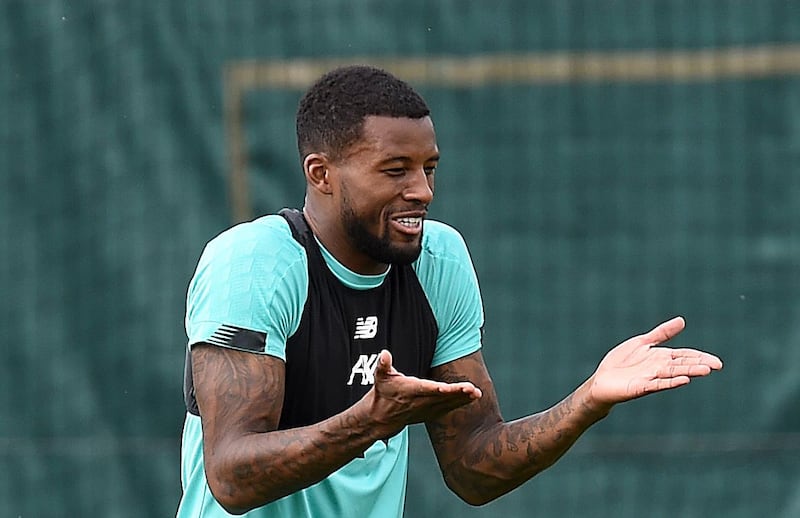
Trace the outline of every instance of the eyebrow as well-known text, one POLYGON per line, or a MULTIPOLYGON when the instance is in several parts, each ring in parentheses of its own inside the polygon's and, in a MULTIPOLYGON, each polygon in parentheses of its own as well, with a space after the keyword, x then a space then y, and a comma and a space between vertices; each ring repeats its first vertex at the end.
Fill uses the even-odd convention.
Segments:
MULTIPOLYGON (((398 161, 401 162, 410 162, 414 160, 413 158, 406 156, 395 156, 389 157, 384 159, 379 162, 379 165, 383 165, 389 163, 398 161)), ((429 162, 434 161, 438 162, 440 160, 440 156, 437 152, 437 154, 433 155, 425 160, 424 162, 429 162)))

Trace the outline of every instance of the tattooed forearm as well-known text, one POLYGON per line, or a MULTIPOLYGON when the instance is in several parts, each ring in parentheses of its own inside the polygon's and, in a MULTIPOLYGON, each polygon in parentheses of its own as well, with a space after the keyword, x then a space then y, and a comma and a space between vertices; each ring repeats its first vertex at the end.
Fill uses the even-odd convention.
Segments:
POLYGON ((511 422, 494 425, 473 436, 472 440, 462 446, 465 453, 459 458, 454 458, 448 465, 446 476, 450 486, 468 492, 481 503, 491 500, 513 489, 556 462, 594 421, 575 411, 572 395, 554 407, 544 412, 511 422))
POLYGON ((427 423, 428 431, 448 486, 468 502, 475 504, 483 504, 513 489, 554 463, 565 453, 591 424, 602 418, 604 414, 593 412, 582 404, 581 388, 550 409, 515 421, 504 422, 499 412, 497 398, 481 357, 478 353, 436 369, 435 378, 445 380, 470 380, 482 389, 483 397, 470 405, 453 411, 436 421, 427 423))
POLYGON ((234 467, 230 476, 220 479, 220 494, 215 494, 218 500, 236 501, 240 507, 231 506, 232 509, 243 510, 257 507, 302 489, 320 481, 363 451, 375 439, 352 431, 364 428, 361 423, 345 424, 346 419, 338 417, 314 426, 277 431, 269 434, 254 434, 240 439, 226 451, 226 456, 234 467))
POLYGON ((203 423, 205 465, 208 482, 216 499, 230 512, 241 512, 260 506, 314 484, 362 453, 376 440, 372 435, 364 413, 349 411, 312 426, 277 431, 284 395, 284 365, 282 360, 200 345, 193 349, 192 362, 198 405, 203 423))

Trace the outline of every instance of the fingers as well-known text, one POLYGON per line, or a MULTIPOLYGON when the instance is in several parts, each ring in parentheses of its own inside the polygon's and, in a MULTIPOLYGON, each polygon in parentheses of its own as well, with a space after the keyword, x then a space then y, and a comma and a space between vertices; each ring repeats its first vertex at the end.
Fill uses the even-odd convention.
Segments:
POLYGON ((438 392, 442 394, 446 394, 461 393, 467 395, 472 399, 479 399, 482 395, 482 391, 471 383, 467 382, 463 382, 450 384, 436 382, 439 383, 438 392))
POLYGON ((417 384, 416 391, 416 396, 437 395, 454 395, 461 394, 469 396, 472 399, 477 399, 481 397, 482 393, 479 388, 469 382, 449 383, 417 378, 407 378, 417 384))
POLYGON ((661 359, 662 365, 656 373, 656 378, 661 379, 705 376, 709 374, 714 370, 718 370, 722 368, 722 363, 720 359, 714 355, 693 349, 682 348, 684 349, 653 348, 652 352, 656 353, 661 359))
POLYGON ((712 354, 693 349, 685 348, 673 349, 670 350, 673 361, 683 365, 706 365, 713 370, 722 370, 723 364, 720 358, 712 354))
POLYGON ((457 394, 459 395, 441 396, 428 402, 425 414, 430 418, 437 417, 457 408, 462 407, 472 402, 477 398, 463 394, 457 394))
POLYGON ((686 365, 675 364, 662 367, 656 374, 656 379, 665 379, 685 377, 698 377, 705 376, 711 373, 711 368, 706 365, 700 365, 696 364, 692 365, 686 365))
POLYGON ((384 376, 398 375, 403 377, 406 382, 415 384, 410 390, 418 396, 434 395, 439 394, 464 394, 468 396, 472 399, 477 399, 482 396, 482 392, 476 386, 469 382, 447 383, 407 376, 403 376, 400 372, 396 370, 392 364, 393 357, 389 351, 384 349, 379 354, 375 367, 375 377, 384 376))
POLYGON ((690 383, 691 378, 687 376, 680 376, 678 377, 652 380, 645 388, 645 393, 656 392, 676 388, 690 383))
MULTIPOLYGON (((720 370, 723 366, 721 359, 715 355, 694 349, 686 348, 670 349, 672 359, 682 365, 706 365, 712 370, 720 370)), ((656 346, 669 340, 681 332, 685 327, 685 320, 679 316, 658 325, 649 332, 642 336, 646 342, 656 346)))
POLYGON ((382 416, 382 422, 403 426, 436 418, 454 409, 468 404, 482 397, 482 392, 470 382, 449 383, 403 375, 398 372, 386 373, 390 370, 395 371, 390 365, 391 355, 380 353, 377 363, 374 389, 369 391, 365 398, 371 397, 374 402, 370 406, 372 415, 382 416))
POLYGON ((706 366, 712 370, 720 370, 723 366, 721 359, 715 355, 698 350, 689 348, 677 348, 673 349, 664 347, 655 347, 651 350, 668 358, 670 365, 683 365, 688 366, 701 365, 706 366))

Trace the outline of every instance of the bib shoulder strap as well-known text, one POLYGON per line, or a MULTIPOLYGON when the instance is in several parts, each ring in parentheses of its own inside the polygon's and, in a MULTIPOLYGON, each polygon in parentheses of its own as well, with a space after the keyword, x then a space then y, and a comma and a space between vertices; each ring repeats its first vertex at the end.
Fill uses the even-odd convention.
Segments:
POLYGON ((305 248, 313 239, 312 233, 301 210, 290 208, 283 208, 277 213, 287 220, 293 236, 295 240, 299 242, 305 248))

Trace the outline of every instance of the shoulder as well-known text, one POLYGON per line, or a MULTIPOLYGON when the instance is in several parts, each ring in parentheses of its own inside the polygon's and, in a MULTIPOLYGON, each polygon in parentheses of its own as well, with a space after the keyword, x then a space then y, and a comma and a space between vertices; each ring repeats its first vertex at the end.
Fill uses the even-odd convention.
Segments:
POLYGON ((209 241, 205 247, 200 262, 212 261, 234 262, 239 263, 246 261, 292 263, 305 258, 304 248, 292 237, 291 231, 285 219, 277 215, 269 215, 247 222, 238 224, 224 231, 209 241))
POLYGON ((422 248, 420 255, 413 265, 418 278, 430 296, 437 291, 448 292, 452 290, 452 286, 448 287, 448 283, 476 282, 473 264, 464 238, 455 228, 439 221, 425 220, 422 248))
POLYGON ((302 248, 293 238, 288 224, 284 218, 278 215, 268 215, 246 222, 235 225, 222 232, 209 241, 206 247, 206 251, 220 251, 234 247, 241 249, 265 250, 265 245, 271 245, 270 249, 279 246, 289 245, 289 248, 302 248))
POLYGON ((471 266, 471 262, 466 243, 460 232, 451 226, 439 221, 433 220, 425 220, 421 255, 419 261, 453 262, 460 263, 465 262, 471 266))
POLYGON ((195 281, 232 283, 271 283, 288 276, 302 278, 308 265, 304 249, 292 236, 288 223, 280 215, 270 215, 248 222, 239 224, 224 231, 208 242, 198 262, 194 277, 195 281))
POLYGON ((187 298, 186 327, 190 344, 208 340, 223 324, 263 333, 267 336, 266 352, 282 358, 285 339, 298 327, 307 291, 307 259, 303 248, 293 237, 287 222, 280 215, 270 215, 232 227, 216 236, 206 245, 188 289, 187 298))

